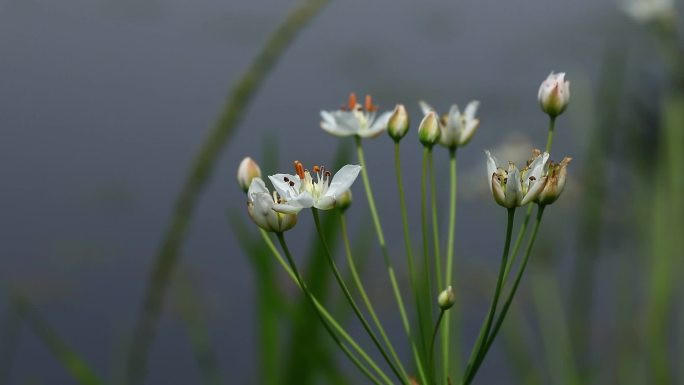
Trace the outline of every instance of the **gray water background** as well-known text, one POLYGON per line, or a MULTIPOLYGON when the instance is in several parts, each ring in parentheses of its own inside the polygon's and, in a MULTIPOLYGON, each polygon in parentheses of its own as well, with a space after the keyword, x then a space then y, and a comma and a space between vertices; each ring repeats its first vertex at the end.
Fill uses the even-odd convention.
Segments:
MULTIPOLYGON (((109 378, 120 371, 125 344, 139 308, 152 260, 189 166, 225 100, 226 94, 295 1, 194 0, 87 1, 1 0, 0 5, 0 235, 0 279, 26 293, 70 345, 87 358, 99 374, 109 378)), ((593 107, 581 99, 592 92, 605 46, 611 42, 639 39, 639 31, 611 0, 544 1, 359 1, 333 2, 298 37, 271 74, 249 108, 198 207, 182 257, 181 267, 194 277, 223 373, 234 383, 255 383, 254 277, 227 224, 227 212, 244 206, 244 196, 235 185, 235 167, 246 154, 259 159, 264 136, 277 137, 281 169, 264 172, 287 171, 295 158, 307 164, 331 162, 338 140, 318 130, 318 111, 340 107, 349 92, 372 93, 383 109, 403 101, 417 123, 417 100, 424 99, 443 112, 454 102, 464 105, 469 99, 480 99, 481 128, 470 145, 459 154, 460 187, 457 250, 464 264, 494 268, 503 237, 504 211, 492 202, 485 190, 483 149, 528 139, 537 147, 544 146, 546 121, 536 102, 537 87, 551 70, 567 72, 577 100, 559 122, 554 150, 557 160, 568 153, 576 157, 570 176, 582 168, 581 157, 593 107)), ((197 384, 199 376, 181 320, 169 299, 150 355, 148 384, 197 384)), ((398 264, 403 265, 390 141, 384 137, 367 142, 368 163, 388 235, 398 264)), ((29 330, 23 330, 10 383, 68 384, 73 380, 29 330)), ((420 147, 414 139, 406 139, 404 162, 413 218, 418 221, 420 147)), ((486 304, 473 285, 463 284, 465 305, 473 309, 466 328, 473 334, 486 304)), ((548 216, 550 232, 573 224, 573 198, 563 199, 548 216)), ((367 276, 377 298, 384 298, 386 280, 381 263, 372 263, 367 276)), ((311 219, 302 217, 302 224, 290 234, 295 252, 306 249, 311 219)), ((482 373, 482 383, 510 383, 503 365, 493 365, 482 373)), ((366 213, 360 183, 354 187, 358 202, 351 214, 351 225, 359 227, 366 213)), ((392 301, 380 307, 396 338, 402 337, 392 301)), ((439 183, 447 189, 446 155, 438 154, 439 183)), ((502 359, 497 349, 493 361, 502 359)))

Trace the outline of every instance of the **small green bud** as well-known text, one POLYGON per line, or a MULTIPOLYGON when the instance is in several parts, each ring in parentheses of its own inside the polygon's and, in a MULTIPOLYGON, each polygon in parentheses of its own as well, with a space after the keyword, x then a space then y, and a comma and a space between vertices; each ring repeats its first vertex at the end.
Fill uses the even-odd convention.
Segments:
POLYGON ((387 129, 388 133, 395 141, 399 141, 405 136, 408 131, 409 127, 409 117, 404 106, 402 104, 398 104, 395 108, 392 114, 389 119, 387 129))
POLYGON ((237 177, 238 182, 243 191, 247 192, 251 183, 253 178, 261 177, 261 171, 259 166, 253 159, 249 157, 245 157, 241 162, 238 168, 237 177))
POLYGON ((438 117, 434 111, 429 111, 424 117, 420 124, 418 131, 420 141, 423 145, 427 147, 431 147, 438 142, 440 135, 440 125, 438 117))
POLYGON ((451 286, 449 286, 439 294, 438 299, 438 305, 442 310, 446 310, 452 307, 455 303, 455 295, 453 291, 451 286))
POLYGON ((352 201, 352 195, 351 190, 347 190, 336 199, 336 207, 343 211, 347 210, 351 205, 352 201))

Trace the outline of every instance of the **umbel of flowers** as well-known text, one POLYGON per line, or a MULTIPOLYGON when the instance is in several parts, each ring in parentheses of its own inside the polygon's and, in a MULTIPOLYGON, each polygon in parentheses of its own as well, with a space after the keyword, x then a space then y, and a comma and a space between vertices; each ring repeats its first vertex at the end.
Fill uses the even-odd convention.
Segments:
POLYGON ((423 147, 423 163, 420 195, 422 258, 414 254, 411 226, 416 224, 409 219, 404 188, 401 160, 401 142, 409 134, 410 120, 404 104, 397 104, 393 110, 381 112, 368 95, 361 104, 352 92, 344 108, 322 112, 320 126, 325 132, 343 138, 352 136, 356 145, 358 164, 348 164, 336 171, 317 164, 308 169, 299 161, 294 161, 294 173, 272 173, 268 178, 274 190, 270 192, 261 176, 261 167, 248 156, 240 163, 237 175, 239 185, 247 194, 247 213, 261 230, 275 257, 301 289, 334 342, 367 379, 373 384, 438 385, 459 383, 465 385, 473 381, 503 323, 529 260, 545 208, 560 197, 566 182, 569 156, 556 163, 550 157, 556 119, 566 110, 570 99, 569 82, 565 80, 565 73, 552 73, 542 82, 537 96, 541 109, 549 118, 545 151, 534 149, 531 157, 521 169, 512 162, 501 164, 490 151, 486 151, 486 182, 495 202, 506 209, 507 217, 498 277, 489 309, 481 326, 479 336, 465 365, 457 365, 449 354, 452 344, 459 343, 450 334, 449 309, 462 306, 459 299, 470 293, 456 293, 452 275, 455 262, 455 230, 457 179, 456 166, 457 150, 470 143, 481 123, 477 116, 479 101, 470 101, 462 112, 455 104, 441 117, 427 102, 418 102, 423 115, 417 128, 417 138, 423 147), (410 362, 398 355, 393 341, 388 335, 359 274, 347 234, 345 214, 350 207, 352 185, 361 174, 368 209, 383 257, 406 339, 411 349, 410 362), (295 228, 302 210, 310 209, 318 236, 338 286, 379 355, 371 355, 365 349, 309 290, 289 249, 284 233, 295 228), (396 181, 403 228, 408 284, 400 284, 396 277, 393 260, 388 252, 382 222, 377 210, 363 147, 363 140, 379 137, 385 131, 394 142, 396 181), (438 190, 434 171, 433 150, 437 144, 449 151, 449 200, 447 241, 443 246, 440 237, 438 190), (319 210, 334 210, 339 214, 351 283, 342 276, 320 225, 319 210), (527 224, 535 207, 537 212, 524 254, 515 274, 509 278, 527 231, 527 224), (525 218, 513 249, 511 245, 515 211, 518 207, 526 207, 525 218), (362 306, 349 289, 348 284, 353 284, 362 301, 362 306), (274 233, 281 247, 282 253, 273 245, 270 233, 274 233), (413 298, 413 309, 404 302, 407 297, 413 298), (453 366, 467 368, 461 372, 452 371, 453 366))

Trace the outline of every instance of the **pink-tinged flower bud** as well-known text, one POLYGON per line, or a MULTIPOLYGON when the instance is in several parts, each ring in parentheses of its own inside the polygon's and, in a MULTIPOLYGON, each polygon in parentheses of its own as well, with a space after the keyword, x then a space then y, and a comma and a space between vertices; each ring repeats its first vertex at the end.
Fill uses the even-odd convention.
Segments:
POLYGON ((452 307, 455 303, 455 295, 453 291, 451 286, 449 286, 439 294, 438 299, 438 305, 442 310, 446 310, 452 307))
POLYGON ((404 106, 399 103, 395 108, 392 114, 389 119, 387 129, 389 136, 396 141, 401 140, 405 136, 408 131, 409 127, 409 117, 406 110, 404 106))
POLYGON ((243 191, 247 192, 251 183, 253 178, 261 177, 261 171, 259 166, 253 159, 249 157, 245 157, 241 162, 238 168, 237 177, 238 182, 243 191))
POLYGON ((561 114, 566 108, 569 102, 570 97, 569 82, 564 80, 565 76, 565 73, 559 73, 555 74, 552 72, 540 86, 538 94, 538 99, 542 110, 552 118, 554 118, 561 114))
POLYGON ((439 141, 440 135, 440 124, 437 116, 434 111, 429 111, 424 117, 420 124, 418 131, 420 141, 423 145, 427 147, 431 147, 439 141))

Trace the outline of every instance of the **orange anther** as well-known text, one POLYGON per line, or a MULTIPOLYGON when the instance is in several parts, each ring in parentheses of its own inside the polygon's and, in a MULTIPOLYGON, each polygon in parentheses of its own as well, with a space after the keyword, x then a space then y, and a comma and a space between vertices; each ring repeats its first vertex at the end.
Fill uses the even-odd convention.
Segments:
POLYGON ((316 166, 313 167, 314 174, 315 173, 319 173, 320 171, 320 167, 316 165, 316 166))
POLYGON ((372 112, 376 110, 377 106, 373 105, 371 95, 366 95, 365 100, 365 110, 369 112, 372 112))
POLYGON ((303 180, 305 177, 303 165, 299 161, 295 161, 294 163, 295 167, 295 170, 300 179, 303 180))
POLYGON ((357 99, 355 93, 351 92, 349 96, 348 107, 350 111, 355 109, 355 108, 357 104, 357 99))

